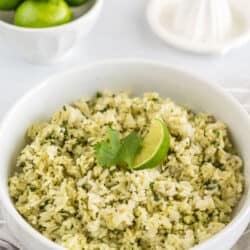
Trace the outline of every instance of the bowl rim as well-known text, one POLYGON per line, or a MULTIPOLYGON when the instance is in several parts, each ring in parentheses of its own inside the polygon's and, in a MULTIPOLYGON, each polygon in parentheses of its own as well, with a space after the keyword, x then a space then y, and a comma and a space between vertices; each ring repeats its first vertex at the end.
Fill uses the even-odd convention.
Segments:
MULTIPOLYGON (((244 117, 250 128, 250 117, 248 113, 237 100, 237 99, 227 92, 219 85, 210 80, 207 80, 192 71, 188 70, 162 62, 156 60, 140 59, 129 58, 127 59, 113 59, 103 60, 84 65, 74 67, 62 73, 60 72, 49 76, 45 79, 40 81, 37 85, 33 87, 20 97, 11 107, 8 112, 4 115, 0 124, 0 148, 5 145, 1 141, 2 131, 8 129, 9 120, 12 120, 12 114, 18 107, 21 104, 38 92, 41 89, 56 80, 73 74, 82 71, 91 70, 98 67, 108 65, 134 65, 149 66, 163 68, 170 70, 176 73, 185 75, 190 78, 200 82, 230 101, 235 106, 238 108, 238 112, 244 117)), ((26 232, 32 237, 39 241, 48 248, 57 249, 62 249, 64 248, 60 245, 47 238, 29 224, 19 213, 12 202, 8 190, 5 193, 1 187, 0 189, 0 203, 12 218, 20 227, 20 228, 26 232)), ((250 204, 244 202, 241 208, 236 215, 224 228, 207 240, 191 248, 193 250, 208 249, 208 247, 215 244, 218 239, 232 232, 247 218, 250 220, 250 204)), ((248 190, 247 195, 249 195, 250 189, 247 181, 248 190)), ((0 187, 6 185, 1 182, 0 187)))
POLYGON ((104 0, 94 0, 94 3, 87 12, 82 15, 78 18, 71 21, 67 23, 55 26, 40 28, 32 28, 19 26, 0 20, 0 25, 4 26, 6 28, 14 31, 23 32, 38 32, 36 33, 51 32, 60 31, 66 28, 71 28, 73 25, 78 24, 78 23, 87 19, 93 15, 99 13, 103 5, 104 0))

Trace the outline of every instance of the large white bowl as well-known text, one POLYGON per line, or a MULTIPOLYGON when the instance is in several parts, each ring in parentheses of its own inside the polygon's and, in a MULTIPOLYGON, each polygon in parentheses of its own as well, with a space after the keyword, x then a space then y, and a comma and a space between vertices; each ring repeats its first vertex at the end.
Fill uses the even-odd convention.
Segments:
POLYGON ((12 24, 14 17, 14 12, 10 11, 0 11, 0 35, 3 39, 8 49, 13 51, 23 58, 33 63, 53 63, 64 57, 74 46, 80 37, 88 34, 98 19, 103 4, 103 0, 89 0, 87 3, 79 7, 72 8, 73 12, 73 20, 69 23, 53 27, 45 28, 28 28, 16 26, 12 24))
MULTIPOLYGON (((40 234, 27 223, 15 209, 8 193, 8 178, 12 171, 15 164, 17 154, 25 143, 24 136, 27 127, 33 123, 46 120, 60 107, 64 104, 71 102, 81 97, 89 97, 93 95, 98 91, 106 89, 114 91, 127 90, 136 95, 140 95, 146 91, 157 91, 164 97, 171 97, 176 103, 187 105, 195 110, 208 112, 227 123, 229 127, 234 141, 240 153, 244 160, 244 171, 247 182, 250 178, 250 144, 248 139, 250 134, 250 119, 247 113, 235 99, 226 93, 219 87, 185 72, 157 63, 137 61, 115 61, 113 62, 100 63, 85 67, 75 69, 66 73, 51 77, 46 81, 39 85, 22 98, 11 110, 2 123, 0 130, 0 196, 4 213, 4 217, 10 229, 19 241, 28 249, 44 250, 53 249, 62 249, 61 247, 47 239, 40 234)), ((250 220, 250 198, 249 187, 248 183, 246 185, 244 194, 236 209, 234 219, 220 232, 210 239, 194 248, 196 250, 225 250, 230 248, 237 240, 243 232, 250 220)))

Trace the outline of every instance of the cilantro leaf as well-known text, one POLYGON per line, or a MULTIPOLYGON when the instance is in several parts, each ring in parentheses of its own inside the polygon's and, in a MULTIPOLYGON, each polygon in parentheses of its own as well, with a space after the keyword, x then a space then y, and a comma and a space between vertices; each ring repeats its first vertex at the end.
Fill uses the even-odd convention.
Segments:
POLYGON ((109 140, 100 142, 95 145, 95 152, 98 164, 99 164, 104 167, 110 167, 116 164, 116 158, 121 146, 120 141, 119 135, 118 131, 112 130, 114 129, 109 129, 108 134, 108 139, 109 140))
POLYGON ((118 161, 118 165, 126 165, 130 168, 131 168, 136 155, 140 152, 142 146, 141 145, 141 139, 134 131, 127 136, 121 140, 121 147, 119 152, 118 161))
POLYGON ((98 164, 104 167, 110 167, 114 165, 131 168, 135 157, 141 149, 141 138, 134 132, 132 132, 127 136, 121 139, 118 131, 111 129, 109 129, 106 141, 101 141, 95 145, 95 153, 98 164))

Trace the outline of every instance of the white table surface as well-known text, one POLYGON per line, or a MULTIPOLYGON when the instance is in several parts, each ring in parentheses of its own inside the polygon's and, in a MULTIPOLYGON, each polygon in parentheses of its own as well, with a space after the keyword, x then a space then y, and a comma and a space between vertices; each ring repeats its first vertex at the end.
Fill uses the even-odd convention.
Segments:
POLYGON ((250 43, 222 57, 199 56, 179 51, 167 46, 153 34, 149 28, 145 19, 145 8, 148 0, 105 0, 104 8, 97 24, 88 37, 81 40, 70 56, 60 63, 52 65, 33 65, 26 62, 16 56, 0 38, 0 119, 13 103, 28 90, 50 75, 56 73, 61 72, 73 67, 94 62, 98 60, 103 60, 117 58, 128 58, 151 59, 160 61, 174 66, 183 68, 207 79, 213 81, 226 87, 250 87, 250 43))

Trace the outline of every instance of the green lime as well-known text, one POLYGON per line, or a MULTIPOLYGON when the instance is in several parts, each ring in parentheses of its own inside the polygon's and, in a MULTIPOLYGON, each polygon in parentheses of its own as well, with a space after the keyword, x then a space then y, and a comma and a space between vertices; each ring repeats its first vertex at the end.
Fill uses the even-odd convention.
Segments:
POLYGON ((142 144, 142 148, 141 152, 136 156, 132 169, 138 170, 152 168, 160 164, 166 157, 169 149, 170 143, 170 134, 167 127, 163 121, 159 119, 154 119, 151 125, 148 133, 143 140, 142 144))
POLYGON ((11 10, 15 9, 22 0, 0 0, 0 9, 3 10, 11 10))
POLYGON ((71 10, 67 4, 64 0, 26 0, 18 7, 15 14, 14 23, 19 26, 35 28, 39 28, 55 26, 63 24, 68 22, 72 19, 72 14, 71 10))
POLYGON ((83 4, 89 0, 66 0, 67 3, 71 6, 78 6, 83 4))

